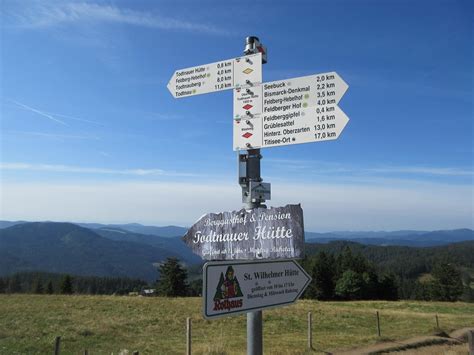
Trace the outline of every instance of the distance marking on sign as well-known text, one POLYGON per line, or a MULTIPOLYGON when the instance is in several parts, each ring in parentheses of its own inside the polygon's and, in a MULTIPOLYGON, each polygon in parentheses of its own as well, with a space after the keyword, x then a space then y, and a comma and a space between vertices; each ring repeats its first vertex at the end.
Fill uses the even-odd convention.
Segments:
POLYGON ((253 55, 230 59, 208 64, 177 70, 171 78, 167 86, 169 91, 175 98, 179 98, 230 89, 241 87, 253 86, 262 82, 262 67, 261 52, 253 55))

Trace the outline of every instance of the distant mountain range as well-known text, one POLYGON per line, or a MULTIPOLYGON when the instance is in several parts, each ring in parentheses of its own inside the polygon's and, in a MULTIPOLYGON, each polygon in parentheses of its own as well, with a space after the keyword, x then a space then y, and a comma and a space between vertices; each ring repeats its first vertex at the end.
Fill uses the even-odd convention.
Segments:
MULTIPOLYGON (((88 223, 78 223, 72 222, 75 224, 86 228, 93 229, 102 229, 107 228, 116 229, 120 229, 131 232, 142 234, 154 235, 162 237, 179 237, 183 236, 187 232, 187 228, 176 226, 166 226, 162 227, 152 226, 145 226, 137 223, 123 224, 110 224, 88 223)), ((28 223, 25 221, 0 221, 0 229, 9 227, 17 224, 28 223)))
POLYGON ((474 240, 474 231, 470 229, 455 229, 457 230, 423 231, 405 231, 383 232, 339 232, 323 233, 305 232, 305 238, 307 243, 326 243, 339 240, 352 241, 363 244, 385 246, 400 246, 423 247, 445 245, 458 242, 474 240))
MULTIPOLYGON (((186 228, 174 226, 163 227, 145 226, 138 224, 107 225, 99 224, 42 222, 0 221, 0 277, 21 271, 38 271, 89 276, 109 276, 139 278, 150 282, 158 278, 157 265, 168 257, 177 257, 189 266, 199 264, 203 261, 192 252, 181 240, 181 236, 186 232, 186 228)), ((428 232, 422 231, 370 232, 343 232, 321 233, 306 232, 307 252, 322 248, 323 243, 333 246, 344 241, 355 242, 369 246, 399 246, 422 247, 436 246, 465 241, 474 241, 474 231, 467 229, 428 232)))
POLYGON ((70 223, 39 222, 16 223, 6 228, 0 229, 0 276, 9 274, 19 271, 41 271, 82 275, 107 276, 124 276, 151 281, 158 277, 156 265, 169 257, 177 257, 184 262, 192 264, 198 263, 202 260, 190 251, 178 237, 168 238, 139 234, 116 228, 109 228, 89 229, 70 223))
MULTIPOLYGON (((362 244, 386 246, 390 245, 423 247, 449 244, 464 241, 474 240, 474 231, 470 229, 456 229, 454 230, 424 231, 407 230, 393 231, 340 231, 321 233, 305 231, 305 238, 307 243, 326 243, 339 240, 354 241, 362 244)), ((138 234, 158 236, 166 238, 181 237, 187 232, 187 228, 178 226, 166 226, 162 227, 154 226, 147 226, 136 223, 124 224, 74 223, 77 225, 94 230, 100 230, 125 231, 138 234)), ((0 221, 0 229, 27 222, 23 221, 0 221)))

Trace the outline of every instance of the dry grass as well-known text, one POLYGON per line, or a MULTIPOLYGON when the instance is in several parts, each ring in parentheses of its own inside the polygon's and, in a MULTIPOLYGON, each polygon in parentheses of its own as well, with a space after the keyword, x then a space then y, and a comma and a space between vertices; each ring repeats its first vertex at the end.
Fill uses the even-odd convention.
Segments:
POLYGON ((458 344, 456 345, 438 345, 432 346, 422 347, 418 349, 412 349, 404 351, 393 352, 393 354, 400 355, 468 355, 468 344, 458 344))
MULTIPOLYGON (((209 321, 202 319, 201 298, 154 298, 99 296, 66 296, 2 295, 0 299, 0 354, 40 354, 52 352, 55 335, 62 335, 62 354, 77 354, 88 348, 92 354, 117 354, 121 349, 139 350, 141 354, 183 354, 185 350, 185 317, 191 317, 193 321, 193 354, 244 354, 246 350, 246 316, 238 316, 209 321)), ((315 348, 321 352, 370 344, 377 342, 374 310, 380 311, 382 335, 386 339, 398 340, 418 335, 428 335, 433 333, 435 322, 434 313, 439 315, 441 328, 446 331, 474 325, 474 304, 458 303, 400 302, 319 302, 303 300, 292 306, 264 311, 264 348, 266 353, 277 354, 306 354, 306 320, 308 310, 313 312, 314 331, 313 335, 315 348)))

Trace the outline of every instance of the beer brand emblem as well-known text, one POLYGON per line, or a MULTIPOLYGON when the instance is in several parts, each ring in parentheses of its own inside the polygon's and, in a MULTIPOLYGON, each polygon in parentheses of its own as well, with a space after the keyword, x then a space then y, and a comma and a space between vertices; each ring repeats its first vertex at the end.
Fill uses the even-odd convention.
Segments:
POLYGON ((216 292, 213 299, 214 301, 214 310, 230 310, 236 308, 241 308, 243 305, 243 299, 233 300, 230 299, 240 298, 244 296, 243 295, 237 278, 231 265, 227 267, 225 274, 221 272, 220 278, 218 284, 216 288, 216 292))

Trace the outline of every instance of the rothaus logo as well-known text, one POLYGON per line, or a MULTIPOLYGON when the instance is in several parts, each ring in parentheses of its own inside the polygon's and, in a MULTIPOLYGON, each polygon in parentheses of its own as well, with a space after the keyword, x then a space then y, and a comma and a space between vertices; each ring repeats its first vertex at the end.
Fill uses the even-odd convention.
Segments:
POLYGON ((214 297, 214 306, 213 311, 220 311, 225 310, 229 311, 233 309, 241 308, 243 305, 243 295, 237 278, 232 267, 233 266, 228 266, 224 277, 224 273, 221 272, 220 279, 218 283, 214 297))

